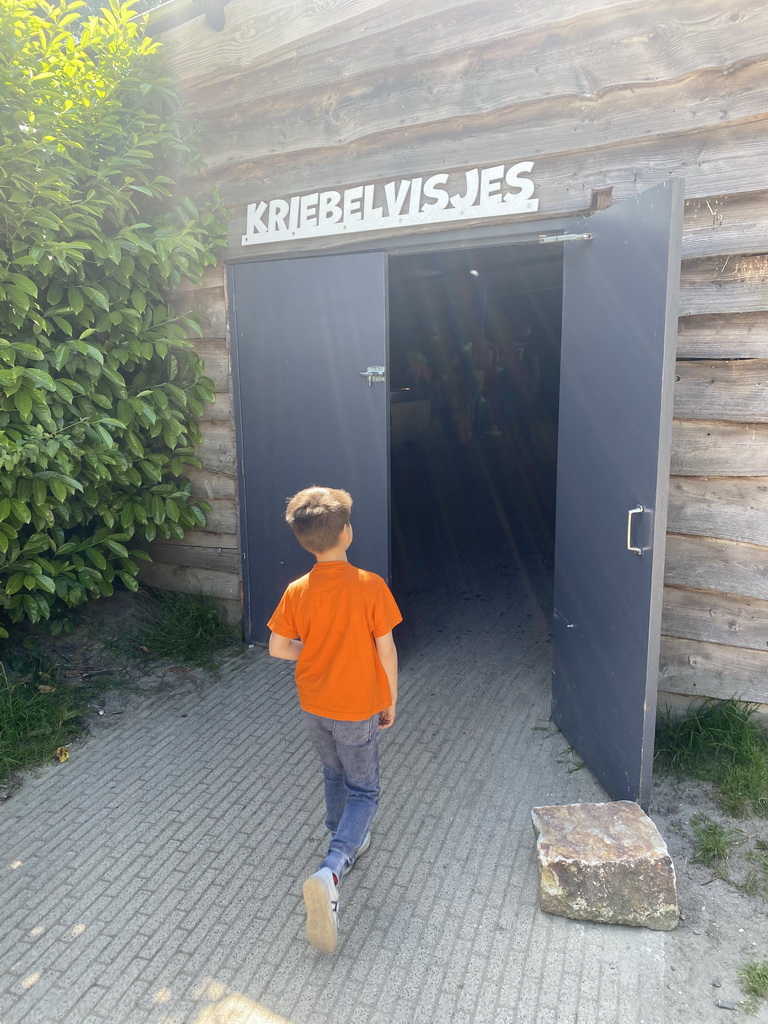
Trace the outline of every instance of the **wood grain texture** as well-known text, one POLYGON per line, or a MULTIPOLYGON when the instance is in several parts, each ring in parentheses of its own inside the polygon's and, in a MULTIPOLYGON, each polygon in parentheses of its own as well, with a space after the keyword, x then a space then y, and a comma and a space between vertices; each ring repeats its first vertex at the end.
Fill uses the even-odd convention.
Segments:
POLYGON ((768 476, 768 426, 762 423, 748 424, 676 419, 673 424, 672 437, 671 476, 768 476))
POLYGON ((739 359, 712 361, 697 360, 677 362, 674 395, 674 416, 683 419, 693 419, 768 423, 768 360, 756 360, 739 359))
POLYGON ((768 601, 768 547, 716 539, 668 534, 667 539, 665 566, 665 583, 670 586, 685 587, 698 590, 710 590, 768 601))
POLYGON ((167 538, 160 541, 167 545, 190 544, 197 546, 205 546, 237 549, 239 524, 237 504, 233 498, 212 498, 206 497, 205 500, 211 509, 206 515, 206 525, 189 532, 183 539, 167 538))
MULTIPOLYGON (((173 294, 179 298, 190 292, 195 292, 199 289, 211 289, 215 288, 224 289, 226 282, 225 278, 226 272, 226 267, 221 263, 217 263, 216 265, 207 267, 202 274, 200 281, 194 282, 187 279, 183 280, 173 294)), ((201 139, 201 145, 205 144, 201 139)))
POLYGON ((173 545, 162 542, 152 544, 150 550, 154 562, 234 574, 237 578, 240 572, 241 560, 237 547, 226 548, 195 544, 196 535, 192 533, 185 538, 186 543, 182 542, 173 545))
POLYGON ((231 387, 231 367, 228 343, 224 338, 205 338, 194 340, 194 348, 204 361, 205 367, 205 374, 214 381, 214 390, 219 394, 229 394, 231 387))
POLYGON ((659 689, 692 697, 732 699, 768 704, 768 652, 759 651, 663 636, 661 646, 659 689))
POLYGON ((683 317, 708 313, 737 313, 768 310, 768 255, 762 255, 719 257, 683 262, 681 273, 679 315, 683 317))
MULTIPOLYGON (((617 203, 676 175, 685 178, 688 199, 722 194, 725 184, 734 192, 755 192, 764 188, 768 139, 755 123, 734 125, 724 122, 721 126, 670 137, 566 154, 544 154, 536 159, 533 172, 541 216, 558 216, 589 210, 592 190, 611 187, 617 203)), ((231 216, 226 259, 254 258, 253 250, 241 246, 247 204, 262 199, 390 179, 524 159, 506 127, 494 128, 474 120, 455 134, 447 133, 439 125, 423 139, 411 131, 386 145, 356 145, 301 154, 300 160, 276 154, 261 162, 249 160, 246 153, 238 164, 218 169, 208 180, 203 176, 189 187, 204 189, 216 181, 231 216)), ((258 257, 301 251, 301 244, 286 241, 258 247, 258 257)), ((312 251, 342 249, 347 242, 333 238, 312 240, 312 251)), ((357 242, 382 241, 381 232, 356 235, 357 242)), ((424 229, 395 232, 400 238, 424 229)))
POLYGON ((211 403, 206 403, 203 412, 203 418, 199 422, 199 426, 202 432, 206 434, 208 430, 207 423, 213 423, 225 421, 229 423, 232 419, 232 404, 229 392, 219 392, 215 394, 215 401, 211 403))
POLYGON ((215 603, 226 623, 235 629, 235 635, 242 640, 243 633, 242 629, 243 615, 242 601, 239 599, 226 599, 216 598, 215 603))
POLYGON ((732 314, 733 313, 683 317, 679 320, 677 353, 679 359, 753 358, 768 359, 768 312, 761 311, 752 313, 732 314))
POLYGON ((194 312, 200 319, 202 332, 205 337, 216 338, 227 338, 227 317, 225 293, 223 287, 204 288, 200 287, 176 294, 175 307, 179 314, 194 312))
POLYGON ((196 454, 202 465, 203 469, 211 471, 217 474, 224 473, 235 474, 235 456, 234 425, 231 421, 223 422, 208 421, 201 424, 202 442, 196 448, 196 454))
POLYGON ((503 126, 513 135, 519 159, 619 145, 630 141, 676 135, 729 121, 736 124, 762 114, 768 104, 765 61, 749 57, 725 76, 717 64, 709 66, 703 54, 693 52, 690 69, 638 67, 650 49, 638 39, 635 63, 621 61, 621 26, 611 22, 596 41, 586 25, 584 39, 571 38, 572 49, 591 55, 554 52, 545 32, 529 52, 493 39, 475 50, 458 51, 416 66, 398 65, 396 80, 384 78, 380 72, 339 84, 338 78, 324 86, 306 86, 268 101, 262 94, 263 85, 248 78, 237 83, 243 95, 228 109, 204 112, 197 98, 187 97, 207 121, 217 146, 206 147, 206 161, 212 171, 248 157, 253 160, 340 148, 376 140, 381 147, 390 138, 395 145, 404 130, 416 137, 440 125, 446 135, 457 136, 468 121, 480 132, 503 126), (646 116, 651 106, 656 116, 646 116))
MULTIPOLYGON (((237 532, 229 532, 225 533, 210 531, 206 528, 199 528, 186 534, 183 539, 170 538, 164 539, 161 543, 169 548, 185 546, 203 547, 225 551, 239 551, 239 544, 237 532)), ((159 560, 173 562, 174 558, 166 557, 159 560)))
MULTIPOLYGON (((536 0, 518 0, 513 6, 499 5, 491 0, 421 0, 417 6, 408 0, 345 0, 286 2, 282 0, 260 0, 258 7, 250 0, 237 0, 227 6, 225 31, 213 37, 218 46, 212 47, 212 35, 201 18, 163 33, 167 66, 173 74, 200 87, 220 86, 230 79, 269 68, 278 76, 287 63, 288 83, 295 59, 327 68, 326 77, 335 71, 339 81, 355 73, 344 61, 362 47, 381 68, 391 65, 393 53, 401 59, 419 60, 433 53, 439 39, 443 48, 456 48, 458 27, 470 32, 474 24, 475 41, 515 32, 520 33, 581 17, 604 8, 620 12, 635 5, 617 0, 553 0, 544 7, 536 0)), ((283 76, 270 89, 279 89, 283 76)), ((315 86, 329 79, 315 78, 315 86)))
POLYGON ((182 565, 155 562, 143 563, 138 577, 142 584, 183 593, 201 594, 207 596, 235 601, 241 601, 241 584, 237 574, 206 569, 194 568, 182 565))
MULTIPOLYGON (((691 77, 713 71, 721 76, 708 88, 699 87, 691 98, 696 108, 717 97, 721 119, 733 103, 749 99, 749 91, 732 85, 731 79, 768 54, 768 16, 755 4, 740 11, 741 17, 731 18, 717 0, 699 0, 695 6, 678 4, 672 9, 661 0, 591 11, 583 9, 555 27, 551 16, 536 26, 521 27, 517 6, 474 2, 454 6, 449 19, 426 16, 421 4, 412 5, 394 29, 381 32, 381 25, 368 25, 353 41, 336 38, 330 17, 324 52, 307 47, 289 52, 281 61, 257 62, 212 86, 210 79, 195 77, 196 87, 186 95, 197 111, 224 130, 256 123, 255 114, 269 115, 291 107, 307 112, 303 128, 324 127, 327 137, 335 131, 365 131, 366 119, 372 127, 437 122, 492 111, 514 99, 517 104, 567 103, 570 98, 591 100, 622 90, 642 92, 645 85, 661 91, 671 80, 684 92, 691 77)), ((294 123, 285 139, 287 152, 300 127, 294 123)), ((192 85, 189 75, 180 69, 175 72, 192 85)), ((664 118, 663 104, 656 105, 657 116, 664 118)), ((701 109, 691 111, 691 117, 701 116, 701 109)), ((220 66, 214 74, 227 76, 220 66)))
POLYGON ((768 546, 768 477, 723 478, 713 477, 672 477, 670 484, 667 529, 672 533, 704 536, 768 546))
POLYGON ((662 622, 662 633, 669 636, 754 649, 768 652, 768 602, 709 591, 688 590, 674 587, 665 587, 662 622))
POLYGON ((683 242, 683 258, 760 253, 767 247, 766 226, 768 222, 768 191, 739 195, 730 195, 688 200, 685 207, 683 242))
POLYGON ((215 502, 219 500, 229 502, 232 508, 235 508, 236 496, 236 481, 233 473, 226 473, 210 469, 202 469, 194 467, 186 467, 183 474, 192 482, 192 494, 205 500, 215 502))

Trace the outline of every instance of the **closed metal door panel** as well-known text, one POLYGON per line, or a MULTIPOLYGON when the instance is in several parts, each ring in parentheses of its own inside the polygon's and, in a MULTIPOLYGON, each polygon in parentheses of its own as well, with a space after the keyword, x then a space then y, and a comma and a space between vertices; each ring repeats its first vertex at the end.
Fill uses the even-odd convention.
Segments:
POLYGON ((267 636, 266 622, 287 584, 310 570, 314 557, 301 549, 282 518, 287 498, 302 488, 315 484, 344 488, 353 494, 354 542, 349 554, 352 563, 389 577, 389 490, 388 387, 378 374, 370 379, 360 372, 387 365, 387 255, 376 253, 242 264, 231 268, 230 284, 233 303, 235 392, 237 397, 238 449, 241 477, 241 530, 245 559, 244 579, 247 632, 256 641, 267 636))
POLYGON ((683 204, 683 182, 674 179, 578 223, 574 232, 591 232, 593 239, 565 243, 555 562, 552 703, 553 718, 612 799, 648 801, 651 779, 658 670, 683 204))

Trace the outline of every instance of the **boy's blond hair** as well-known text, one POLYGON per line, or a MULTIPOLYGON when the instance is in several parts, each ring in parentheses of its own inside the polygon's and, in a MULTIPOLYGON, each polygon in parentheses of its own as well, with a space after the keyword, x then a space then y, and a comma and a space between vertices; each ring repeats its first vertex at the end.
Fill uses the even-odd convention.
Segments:
POLYGON ((312 486, 301 491, 288 500, 285 518, 301 546, 313 554, 318 555, 336 546, 339 542, 343 527, 350 522, 352 499, 349 493, 343 490, 317 486, 312 486))

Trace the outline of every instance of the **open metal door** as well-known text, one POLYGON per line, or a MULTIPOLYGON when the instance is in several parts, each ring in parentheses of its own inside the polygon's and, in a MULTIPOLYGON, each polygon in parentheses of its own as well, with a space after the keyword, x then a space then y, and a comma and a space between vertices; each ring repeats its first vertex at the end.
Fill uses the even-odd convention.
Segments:
POLYGON ((287 583, 309 571, 314 558, 300 548, 282 518, 287 497, 310 485, 338 486, 352 493, 355 537, 350 560, 387 578, 389 571, 389 440, 388 387, 384 380, 387 361, 387 256, 383 253, 239 264, 231 268, 230 285, 233 313, 233 355, 241 481, 241 544, 245 556, 244 577, 247 636, 259 641, 267 635, 266 623, 287 583))
POLYGON ((576 231, 591 233, 592 239, 565 242, 555 561, 552 705, 554 720, 612 799, 631 799, 647 806, 651 779, 658 671, 683 203, 683 181, 672 180, 579 222, 576 231))

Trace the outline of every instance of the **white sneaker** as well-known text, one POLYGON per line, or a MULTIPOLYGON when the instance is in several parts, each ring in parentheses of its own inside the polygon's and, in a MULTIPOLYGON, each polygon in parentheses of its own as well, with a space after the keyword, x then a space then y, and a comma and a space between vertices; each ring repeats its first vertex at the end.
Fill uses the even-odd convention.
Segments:
POLYGON ((338 890, 333 874, 329 868, 321 868, 305 881, 303 887, 303 894, 306 910, 306 935, 311 944, 321 952, 331 954, 336 951, 338 932, 338 890))

